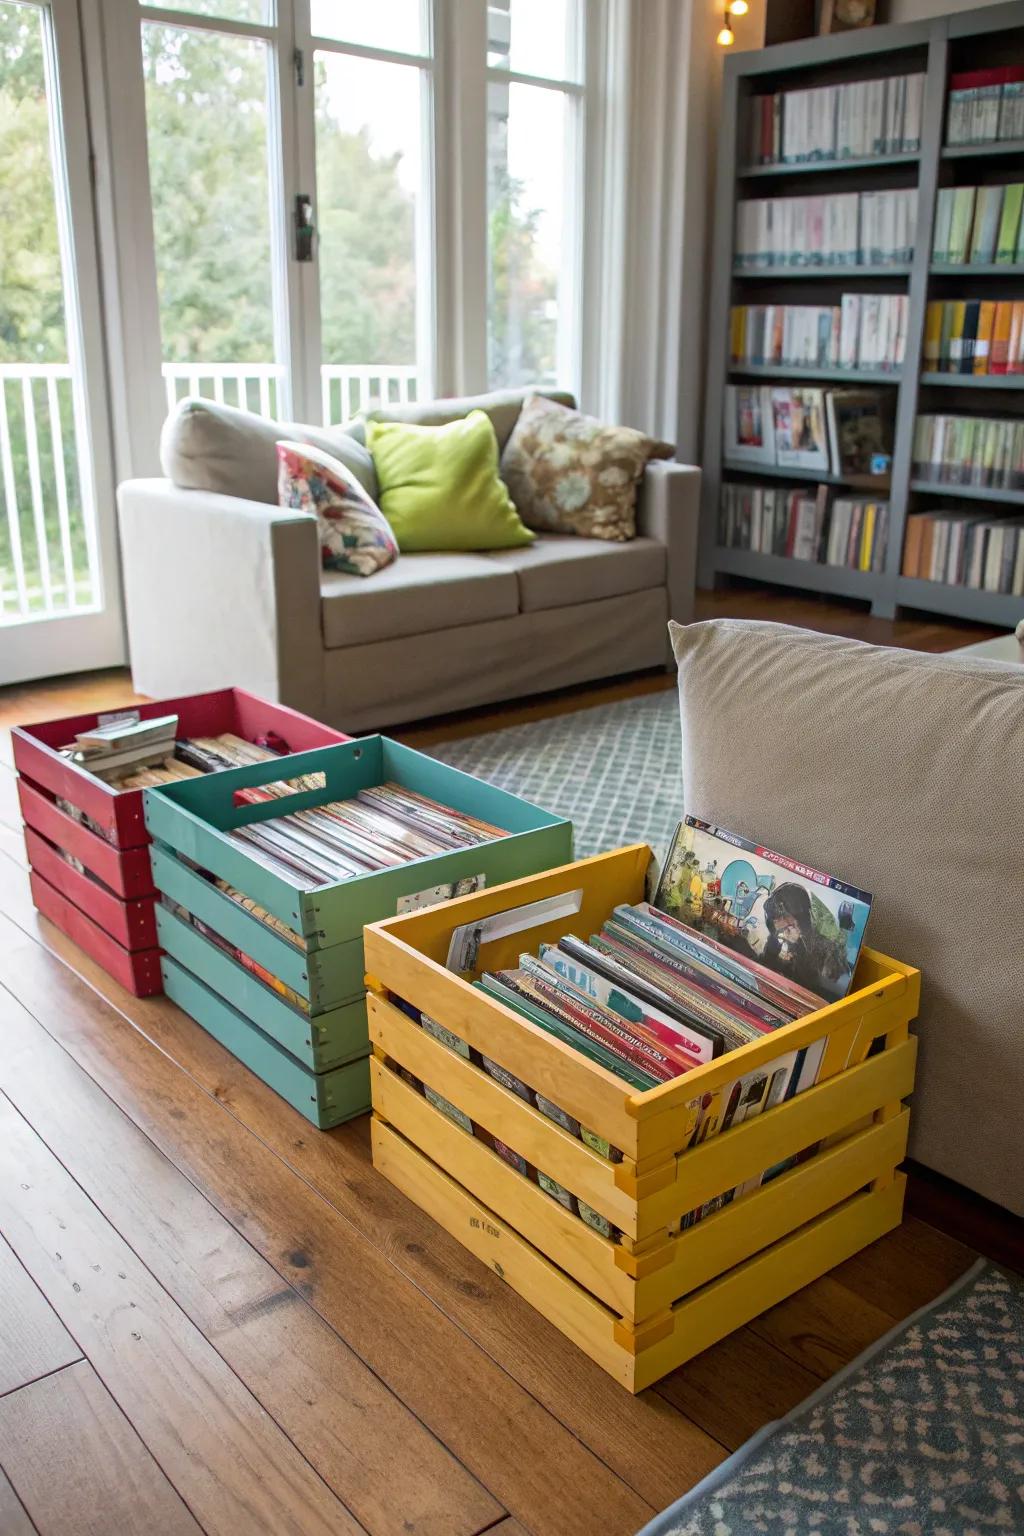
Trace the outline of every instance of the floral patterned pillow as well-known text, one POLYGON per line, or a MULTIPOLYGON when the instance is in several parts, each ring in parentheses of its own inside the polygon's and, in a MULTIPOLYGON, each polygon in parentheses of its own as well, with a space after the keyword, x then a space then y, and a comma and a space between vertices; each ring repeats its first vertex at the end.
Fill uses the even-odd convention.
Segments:
POLYGON ((671 457, 673 448, 631 428, 607 426, 588 416, 539 395, 528 395, 501 459, 501 474, 520 515, 529 528, 623 542, 635 537, 636 488, 650 457, 671 457))
POLYGON ((367 577, 398 558, 398 544, 384 515, 348 469, 337 458, 310 445, 289 441, 277 442, 279 506, 313 514, 317 518, 323 568, 367 577))

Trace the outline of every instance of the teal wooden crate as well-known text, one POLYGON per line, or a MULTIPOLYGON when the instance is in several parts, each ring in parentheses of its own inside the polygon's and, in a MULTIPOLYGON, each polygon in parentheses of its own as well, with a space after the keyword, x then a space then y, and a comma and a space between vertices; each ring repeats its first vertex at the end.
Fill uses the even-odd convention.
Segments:
POLYGON ((175 855, 157 844, 151 846, 154 885, 156 889, 184 908, 307 1000, 313 1016, 364 995, 362 937, 315 952, 289 943, 175 855))
POLYGON ((161 960, 165 993, 250 1070, 315 1125, 324 1130, 367 1112, 370 1106, 369 1065, 368 1055, 333 1070, 317 1074, 307 1070, 293 1057, 166 953, 161 960))
MULTIPOLYGON (((233 885, 305 938, 311 952, 361 938, 364 925, 396 914, 405 904, 471 877, 492 886, 555 867, 572 860, 572 823, 387 738, 373 735, 359 740, 145 790, 146 825, 154 840, 233 885), (257 862, 225 833, 236 828, 356 795, 358 790, 391 781, 502 828, 508 836, 465 849, 414 860, 402 866, 300 891, 257 862), (324 773, 325 786, 257 804, 234 804, 236 791, 311 773, 324 773)), ((263 951, 252 956, 264 965, 263 951)))
POLYGON ((366 1055, 368 1044, 365 996, 312 1016, 305 1016, 252 973, 182 919, 158 903, 156 910, 158 941, 163 950, 228 1003, 238 1013, 258 1027, 310 1071, 319 1073, 366 1055))

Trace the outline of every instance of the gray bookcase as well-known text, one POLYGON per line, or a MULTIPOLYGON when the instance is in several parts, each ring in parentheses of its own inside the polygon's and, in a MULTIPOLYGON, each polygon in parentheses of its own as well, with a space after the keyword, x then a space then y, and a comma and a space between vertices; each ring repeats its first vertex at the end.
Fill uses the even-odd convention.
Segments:
POLYGON ((1024 0, 1012 2, 901 26, 880 27, 796 42, 726 58, 718 157, 707 373, 699 579, 706 588, 727 574, 869 601, 872 614, 892 618, 902 606, 1012 627, 1024 616, 1024 599, 901 576, 906 515, 953 499, 987 504, 994 515, 1021 516, 1024 492, 935 487, 912 478, 912 438, 919 411, 973 411, 1016 416, 1024 407, 1024 376, 954 376, 921 371, 925 313, 928 300, 973 296, 1024 299, 1024 267, 939 265, 931 262, 936 195, 939 186, 1024 180, 1024 142, 945 147, 947 82, 951 72, 1024 62, 1024 0), (888 543, 884 570, 864 572, 719 545, 717 536, 722 481, 774 478, 836 483, 832 477, 729 464, 723 454, 723 404, 726 383, 753 380, 789 382, 797 377, 809 384, 883 382, 896 393, 888 543), (735 272, 733 250, 736 203, 740 198, 870 190, 917 187, 918 215, 913 262, 909 267, 826 267, 735 272), (783 166, 744 164, 748 100, 761 93, 916 72, 926 75, 921 152, 783 166), (733 303, 835 303, 842 291, 907 293, 909 299, 906 358, 898 374, 730 365, 729 312, 733 303))

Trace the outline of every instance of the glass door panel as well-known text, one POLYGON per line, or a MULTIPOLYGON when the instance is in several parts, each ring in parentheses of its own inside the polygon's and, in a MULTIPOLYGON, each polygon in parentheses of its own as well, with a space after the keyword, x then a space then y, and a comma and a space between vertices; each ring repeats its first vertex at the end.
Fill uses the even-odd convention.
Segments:
MULTIPOLYGON (((149 168, 164 377, 168 408, 185 395, 200 395, 276 418, 289 414, 289 394, 275 254, 283 211, 276 173, 277 139, 271 112, 271 46, 265 39, 147 20, 141 25, 149 168)), ((222 0, 206 8, 209 13, 250 19, 263 0, 222 0)))
MULTIPOLYGON (((60 49, 54 7, 0 0, 0 323, 0 683, 121 660, 123 649, 116 592, 112 497, 100 524, 90 426, 99 426, 95 440, 102 445, 102 360, 95 345, 85 352, 81 307, 86 306, 94 329, 100 312, 93 266, 75 255, 94 249, 79 57, 70 58, 78 30, 66 8, 60 49)), ((104 492, 109 492, 109 467, 101 452, 104 492)))

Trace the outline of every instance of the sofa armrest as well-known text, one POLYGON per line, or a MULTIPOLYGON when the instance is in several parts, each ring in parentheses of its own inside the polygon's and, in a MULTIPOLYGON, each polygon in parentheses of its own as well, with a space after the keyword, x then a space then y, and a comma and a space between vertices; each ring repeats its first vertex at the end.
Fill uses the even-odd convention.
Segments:
MULTIPOLYGON (((639 491, 637 513, 637 533, 662 543, 666 546, 669 617, 679 623, 690 623, 694 616, 697 548, 700 504, 701 472, 697 467, 656 459, 648 464, 639 491)), ((671 661, 671 646, 667 654, 671 661)))
POLYGON ((234 684, 318 717, 324 703, 324 668, 321 629, 320 562, 315 518, 228 495, 179 488, 167 479, 133 479, 118 488, 123 577, 133 681, 138 691, 165 698, 234 684))

